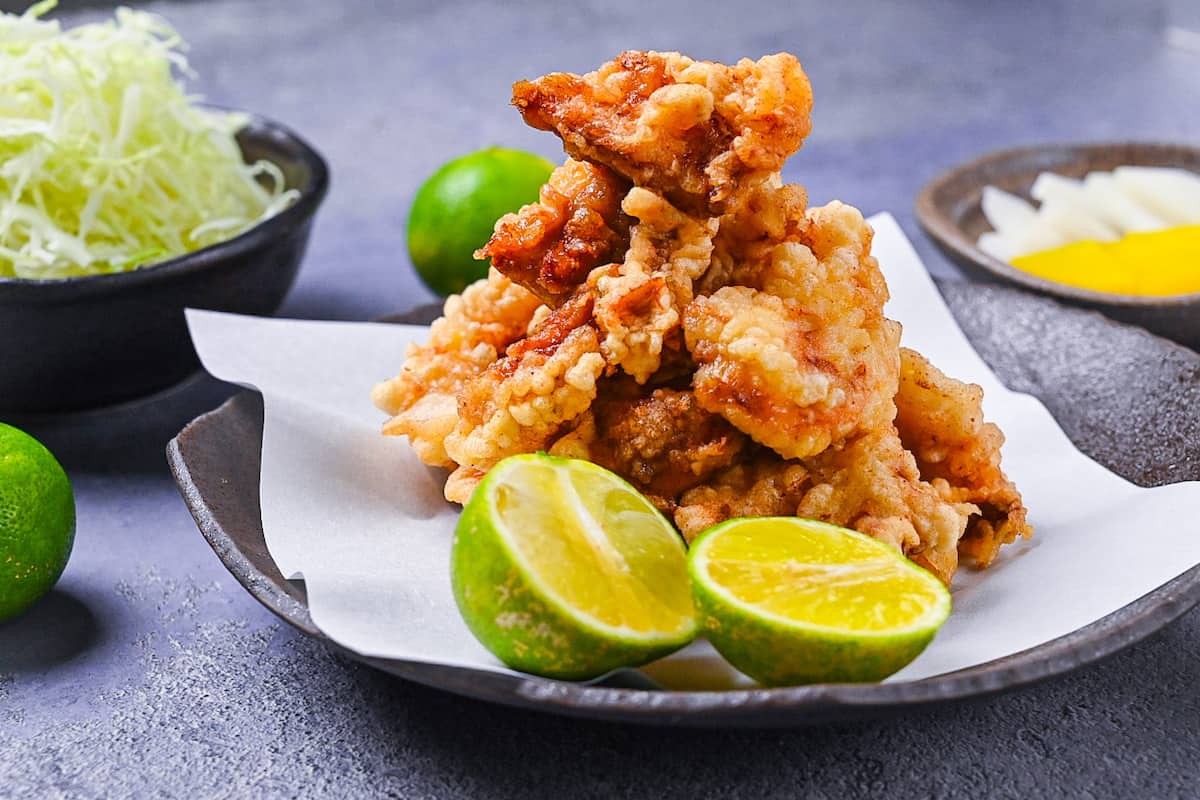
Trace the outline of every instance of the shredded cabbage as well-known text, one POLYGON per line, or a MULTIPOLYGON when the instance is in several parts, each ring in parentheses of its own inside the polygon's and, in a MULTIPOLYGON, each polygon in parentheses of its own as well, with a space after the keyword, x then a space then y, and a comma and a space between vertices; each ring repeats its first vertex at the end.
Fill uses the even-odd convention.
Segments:
POLYGON ((23 15, 0 14, 0 276, 30 279, 47 279, 125 271, 168 259, 232 237, 283 209, 295 199, 277 166, 266 161, 246 165, 233 135, 246 124, 245 116, 197 108, 176 75, 190 75, 181 38, 164 20, 148 13, 119 8, 114 20, 62 30, 57 22, 40 19, 57 4, 49 0, 30 7, 23 15))

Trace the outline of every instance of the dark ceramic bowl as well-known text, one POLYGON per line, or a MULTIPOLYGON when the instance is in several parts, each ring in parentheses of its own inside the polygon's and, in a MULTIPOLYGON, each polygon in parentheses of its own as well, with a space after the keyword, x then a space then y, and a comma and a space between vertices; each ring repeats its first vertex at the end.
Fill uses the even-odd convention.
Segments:
POLYGON ((1200 293, 1162 297, 1150 297, 1099 292, 1056 283, 1024 272, 979 250, 975 244, 981 234, 992 229, 980 209, 982 189, 989 184, 1029 199, 1029 190, 1040 171, 1048 171, 1076 179, 1094 170, 1108 171, 1123 165, 1178 167, 1200 173, 1200 147, 1133 142, 1100 144, 1059 144, 1015 149, 989 154, 942 174, 923 188, 916 202, 916 219, 948 257, 976 276, 1009 282, 1078 305, 1096 309, 1115 319, 1138 325, 1200 351, 1200 293))
POLYGON ((254 116, 237 137, 247 162, 268 159, 281 168, 289 188, 301 193, 295 204, 237 237, 171 260, 126 273, 51 280, 0 279, 0 412, 27 413, 57 412, 102 406, 141 396, 177 382, 200 368, 184 320, 183 308, 190 307, 259 315, 273 314, 291 288, 305 251, 313 218, 328 188, 327 164, 314 149, 282 125, 254 116))

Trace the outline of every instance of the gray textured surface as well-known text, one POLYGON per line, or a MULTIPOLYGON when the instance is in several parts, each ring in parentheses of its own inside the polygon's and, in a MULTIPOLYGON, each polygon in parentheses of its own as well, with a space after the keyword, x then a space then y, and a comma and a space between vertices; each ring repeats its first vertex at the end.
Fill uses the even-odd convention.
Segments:
MULTIPOLYGON (((201 379, 153 403, 68 419, 16 421, 43 437, 67 464, 76 486, 80 521, 76 552, 58 589, 26 617, 0 628, 0 796, 95 796, 697 797, 850 796, 1194 796, 1200 779, 1199 612, 1107 662, 1061 680, 994 700, 894 720, 796 732, 716 733, 649 730, 576 722, 490 707, 406 684, 342 661, 281 626, 239 589, 206 548, 167 477, 161 448, 183 423, 224 396, 225 388, 201 379)), ((722 60, 786 48, 799 53, 814 80, 817 102, 815 137, 788 169, 819 202, 832 197, 896 213, 937 275, 955 276, 912 224, 910 201, 923 181, 950 164, 994 147, 1045 140, 1117 138, 1194 139, 1200 129, 1200 57, 1162 47, 1156 3, 798 3, 771 10, 754 3, 553 4, 397 3, 220 0, 156 6, 185 32, 208 99, 259 111, 295 126, 328 155, 336 182, 300 280, 283 313, 295 316, 366 318, 428 299, 409 276, 400 227, 413 189, 446 157, 493 142, 555 153, 553 140, 523 129, 505 102, 510 80, 555 68, 586 69, 625 47, 657 46, 722 60)), ((1150 356, 1131 339, 1116 345, 1042 321, 1009 318, 1001 309, 965 318, 968 330, 991 333, 990 357, 1027 387, 1111 349, 1112 376, 1150 356), (1046 337, 1061 337, 1060 364, 1027 357, 1046 337)), ((1124 405, 1129 430, 1162 429, 1163 411, 1124 405)), ((1101 423, 1087 404, 1057 409, 1074 433, 1101 423)), ((1098 400, 1123 388, 1117 379, 1092 384, 1098 400)), ((1182 422, 1168 439, 1197 441, 1182 422)))
POLYGON ((1170 343, 1153 350, 1155 338, 1132 326, 1111 326, 1098 312, 1072 310, 1070 323, 1065 323, 1054 300, 1039 297, 1028 302, 1041 310, 1021 309, 1019 316, 992 288, 963 283, 943 283, 943 292, 960 324, 987 362, 1010 388, 1040 397, 1078 448, 1141 486, 1200 479, 1200 360, 1194 351, 1170 343))

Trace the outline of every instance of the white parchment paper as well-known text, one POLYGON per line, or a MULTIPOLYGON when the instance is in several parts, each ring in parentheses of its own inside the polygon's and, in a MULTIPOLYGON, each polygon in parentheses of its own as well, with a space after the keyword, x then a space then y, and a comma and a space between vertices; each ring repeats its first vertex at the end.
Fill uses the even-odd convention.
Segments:
MULTIPOLYGON (((364 655, 506 671, 471 635, 457 613, 449 583, 449 546, 459 509, 441 499, 445 473, 422 466, 402 438, 380 436, 383 415, 369 403, 370 387, 398 371, 407 342, 425 339, 425 327, 267 319, 189 310, 190 331, 205 368, 216 377, 258 388, 265 402, 261 495, 265 542, 284 576, 305 578, 312 621, 333 640, 364 655)), ((985 413, 1005 431, 1004 467, 1022 491, 1036 531, 1032 542, 1006 547, 999 561, 985 571, 959 570, 953 589, 955 608, 950 620, 924 654, 890 680, 913 680, 978 664, 1038 645, 1097 620, 1200 563, 1200 542, 1190 522, 1200 517, 1200 482, 1142 489, 1107 471, 1075 449, 1039 400, 1007 390, 980 359, 957 326, 908 240, 889 214, 870 219, 876 231, 874 250, 893 294, 887 312, 904 325, 903 343, 924 353, 947 374, 985 387, 985 413)), ((645 670, 663 685, 717 687, 745 683, 702 642, 645 670)))

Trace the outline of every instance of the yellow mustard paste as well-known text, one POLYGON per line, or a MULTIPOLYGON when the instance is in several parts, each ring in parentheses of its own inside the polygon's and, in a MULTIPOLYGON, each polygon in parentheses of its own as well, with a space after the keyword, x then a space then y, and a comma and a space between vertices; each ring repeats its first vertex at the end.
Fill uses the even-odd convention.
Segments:
POLYGON ((1161 296, 1200 292, 1200 224, 1143 233, 1131 233, 1114 242, 1083 241, 1015 258, 1012 265, 1026 272, 1059 283, 1105 292, 1140 295, 1161 296))

